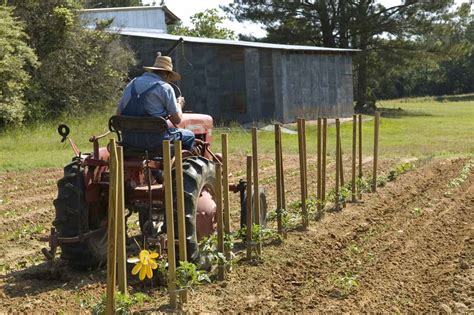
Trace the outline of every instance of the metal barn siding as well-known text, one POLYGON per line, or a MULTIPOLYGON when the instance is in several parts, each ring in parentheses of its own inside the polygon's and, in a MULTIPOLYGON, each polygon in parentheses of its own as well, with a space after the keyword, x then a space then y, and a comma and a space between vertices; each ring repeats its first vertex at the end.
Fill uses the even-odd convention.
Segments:
MULTIPOLYGON (((319 115, 329 117, 347 117, 353 115, 352 68, 352 54, 342 50, 334 51, 313 51, 260 47, 245 45, 220 44, 201 42, 191 42, 185 38, 184 44, 172 53, 175 68, 183 76, 179 84, 186 101, 185 110, 213 115, 215 121, 233 121, 244 122, 277 120, 283 122, 292 122, 298 117, 315 118, 319 115)), ((142 36, 124 36, 125 40, 136 52, 140 65, 152 65, 157 51, 165 51, 175 43, 172 39, 142 36)))
POLYGON ((85 9, 80 11, 81 18, 86 22, 86 27, 91 28, 95 28, 95 21, 100 20, 114 19, 111 28, 112 30, 129 31, 135 31, 159 33, 167 33, 167 20, 171 24, 180 20, 170 11, 165 7, 128 7, 126 8, 113 8, 85 9))

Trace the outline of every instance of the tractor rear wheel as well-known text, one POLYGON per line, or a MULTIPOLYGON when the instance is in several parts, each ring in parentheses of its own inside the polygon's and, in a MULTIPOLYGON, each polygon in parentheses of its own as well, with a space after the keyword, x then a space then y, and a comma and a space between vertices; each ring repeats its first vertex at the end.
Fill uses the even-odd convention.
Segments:
MULTIPOLYGON (((207 236, 215 231, 216 213, 216 205, 213 199, 215 192, 215 163, 202 157, 193 156, 183 160, 184 208, 185 206, 185 222, 186 234, 187 256, 188 261, 195 262, 200 259, 199 250, 199 242, 202 237, 207 236)), ((176 187, 175 183, 176 177, 175 169, 173 171, 173 186, 176 187)), ((175 238, 178 239, 177 226, 175 223, 175 238)), ((176 199, 175 201, 175 210, 176 208, 176 199)))
MULTIPOLYGON (((88 209, 85 199, 85 186, 83 174, 83 169, 77 161, 74 161, 64 168, 64 177, 58 181, 58 197, 54 201, 54 205, 56 209, 56 215, 53 223, 59 237, 74 237, 78 236, 82 233, 88 232, 87 227, 89 226, 88 209)), ((80 242, 68 243, 61 244, 61 259, 67 260, 71 266, 79 269, 96 268, 101 266, 106 262, 107 252, 107 232, 105 227, 90 237, 80 242)))

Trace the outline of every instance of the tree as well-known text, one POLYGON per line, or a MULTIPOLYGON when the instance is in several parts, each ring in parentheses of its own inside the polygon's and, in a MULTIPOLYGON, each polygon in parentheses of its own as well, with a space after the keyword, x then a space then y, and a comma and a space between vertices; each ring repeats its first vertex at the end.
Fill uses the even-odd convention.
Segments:
POLYGON ((403 39, 417 36, 421 30, 429 28, 442 14, 446 13, 453 0, 424 1, 412 0, 406 0, 400 5, 385 7, 374 0, 313 0, 295 1, 275 0, 273 1, 241 1, 233 3, 223 8, 225 12, 239 21, 247 20, 263 24, 268 33, 267 40, 273 42, 292 44, 319 45, 328 47, 351 48, 361 49, 354 59, 356 71, 356 87, 355 91, 357 101, 356 110, 362 110, 367 101, 370 67, 369 61, 371 52, 380 48, 381 44, 385 43, 384 38, 403 39))
POLYGON ((66 0, 44 0, 40 1, 34 0, 8 0, 9 4, 15 7, 14 14, 24 22, 25 26, 25 30, 29 37, 28 41, 31 47, 35 49, 36 53, 40 59, 51 52, 61 48, 69 34, 75 26, 75 16, 74 11, 80 8, 79 4, 74 1, 66 0))
POLYGON ((84 7, 87 8, 99 8, 118 7, 126 7, 137 6, 141 6, 143 5, 141 0, 85 0, 84 3, 84 7))
POLYGON ((77 13, 80 6, 79 1, 69 0, 8 0, 16 6, 14 12, 25 24, 25 29, 28 36, 28 43, 35 48, 41 65, 36 69, 30 68, 29 73, 32 78, 31 84, 25 92, 29 117, 33 119, 42 119, 46 116, 54 116, 66 111, 77 114, 86 112, 98 108, 103 108, 104 104, 118 98, 129 68, 135 62, 131 50, 121 45, 118 35, 114 35, 98 30, 90 30, 83 27, 77 13))
POLYGON ((0 86, 0 125, 11 124, 18 124, 22 122, 26 113, 26 109, 24 97, 24 91, 27 87, 30 80, 30 76, 26 70, 27 67, 37 67, 37 58, 33 51, 26 43, 27 37, 23 29, 23 24, 12 17, 13 8, 5 6, 0 6, 0 82, 3 82, 0 86))
POLYGON ((169 32, 171 34, 188 36, 225 39, 236 39, 235 33, 231 30, 220 26, 226 18, 219 16, 217 9, 208 9, 204 11, 194 14, 191 18, 191 23, 194 25, 191 28, 184 26, 180 23, 176 25, 170 27, 169 32))

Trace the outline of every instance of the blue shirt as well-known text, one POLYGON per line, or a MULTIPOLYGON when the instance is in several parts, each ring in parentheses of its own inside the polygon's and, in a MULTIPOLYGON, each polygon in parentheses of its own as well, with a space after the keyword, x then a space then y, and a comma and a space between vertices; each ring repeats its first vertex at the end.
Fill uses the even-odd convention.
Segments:
MULTIPOLYGON (((124 114, 128 116, 145 117, 164 117, 175 114, 180 110, 176 98, 173 88, 156 74, 149 72, 145 72, 142 76, 138 77, 129 83, 126 87, 123 95, 118 105, 118 114, 124 114), (136 92, 140 97, 140 102, 130 102, 132 95, 132 85, 134 84, 136 92), (140 94, 153 87, 142 96, 140 94), (130 108, 127 106, 135 106, 138 108, 130 108)), ((162 140, 169 139, 169 133, 160 134, 149 132, 122 132, 122 142, 126 145, 148 150, 162 146, 162 140)))
POLYGON ((144 95, 143 103, 145 108, 146 116, 159 117, 164 117, 176 114, 179 110, 174 90, 171 85, 162 80, 159 75, 151 72, 147 72, 131 81, 126 87, 123 95, 118 105, 118 114, 122 113, 130 100, 132 83, 135 82, 135 87, 138 94, 140 94, 155 83, 159 83, 157 86, 144 95))

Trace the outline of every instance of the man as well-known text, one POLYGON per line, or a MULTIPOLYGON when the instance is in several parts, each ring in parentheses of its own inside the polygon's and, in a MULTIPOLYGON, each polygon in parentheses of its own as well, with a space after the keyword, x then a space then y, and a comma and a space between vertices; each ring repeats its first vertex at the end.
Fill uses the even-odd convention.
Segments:
MULTIPOLYGON (((166 56, 162 56, 159 52, 153 66, 149 67, 143 67, 147 72, 131 81, 124 90, 124 93, 118 105, 117 114, 126 116, 143 117, 160 117, 167 118, 176 126, 182 121, 182 109, 185 103, 183 97, 176 98, 174 90, 168 82, 180 80, 181 76, 177 72, 173 71, 172 59, 166 56)), ((124 144, 145 149, 152 149, 162 146, 162 140, 169 139, 174 140, 180 137, 176 135, 170 137, 168 133, 160 134, 132 132, 122 134, 124 144)), ((192 151, 193 144, 195 137, 191 131, 186 129, 170 128, 173 131, 178 131, 182 136, 183 148, 187 150, 192 151)))

